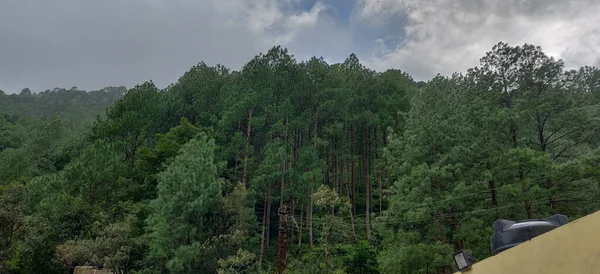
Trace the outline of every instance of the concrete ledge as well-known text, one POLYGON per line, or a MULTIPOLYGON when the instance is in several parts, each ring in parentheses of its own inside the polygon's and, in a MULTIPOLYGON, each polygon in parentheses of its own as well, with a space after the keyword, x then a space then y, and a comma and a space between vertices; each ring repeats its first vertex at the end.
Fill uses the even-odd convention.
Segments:
POLYGON ((465 274, 550 274, 596 274, 600 273, 600 210, 557 228, 501 253, 474 264, 471 269, 461 272, 465 274))

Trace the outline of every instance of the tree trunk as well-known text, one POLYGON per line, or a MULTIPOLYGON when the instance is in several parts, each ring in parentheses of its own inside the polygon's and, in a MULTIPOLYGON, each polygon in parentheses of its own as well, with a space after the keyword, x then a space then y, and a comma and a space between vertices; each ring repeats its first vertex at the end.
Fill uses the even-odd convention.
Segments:
POLYGON ((326 148, 323 149, 325 156, 325 162, 326 166, 325 167, 324 178, 324 182, 327 186, 328 185, 331 183, 331 187, 333 189, 334 189, 333 182, 332 184, 330 178, 330 172, 332 168, 332 163, 331 165, 332 159, 329 154, 330 154, 330 149, 324 149, 326 148))
POLYGON ((556 209, 557 203, 552 194, 551 195, 552 191, 553 184, 552 179, 548 178, 546 181, 546 186, 548 190, 549 194, 549 205, 552 213, 555 214, 557 213, 556 209))
MULTIPOLYGON (((439 221, 440 237, 440 241, 442 244, 446 244, 447 242, 447 240, 445 234, 444 217, 443 210, 440 208, 439 207, 438 214, 439 221)), ((446 274, 450 274, 451 272, 450 266, 449 264, 445 264, 444 267, 444 273, 446 274)), ((440 254, 443 255, 445 255, 442 250, 440 250, 440 254)))
POLYGON ((319 115, 315 114, 314 123, 314 130, 313 135, 314 133, 314 138, 313 145, 314 149, 316 149, 318 133, 318 116, 319 115))
POLYGON ((252 110, 249 111, 246 138, 246 143, 244 157, 244 164, 243 168, 242 181, 244 185, 248 188, 247 176, 248 166, 248 161, 249 151, 251 132, 251 128, 252 110))
POLYGON ((386 190, 388 191, 386 195, 386 197, 389 201, 390 192, 391 188, 391 183, 389 167, 387 165, 386 168, 386 190))
POLYGON ((335 152, 335 140, 332 140, 332 146, 325 150, 326 151, 327 167, 328 172, 327 173, 329 182, 328 180, 327 184, 331 184, 330 186, 333 191, 335 191, 336 187, 335 182, 336 184, 336 176, 335 155, 334 150, 335 152))
MULTIPOLYGON (((450 208, 450 225, 453 230, 453 234, 452 235, 457 232, 459 227, 459 223, 457 223, 454 213, 454 206, 451 205, 450 208)), ((454 249, 456 250, 459 250, 463 248, 462 244, 462 240, 455 240, 453 241, 454 245, 454 249)))
POLYGON ((495 182, 492 178, 492 180, 489 180, 488 184, 492 201, 492 204, 495 209, 495 214, 496 218, 499 218, 498 203, 497 199, 497 195, 495 182))
POLYGON ((546 139, 544 135, 545 127, 547 116, 543 120, 541 116, 537 115, 536 117, 536 121, 538 134, 538 140, 541 152, 546 150, 546 139))
MULTIPOLYGON (((351 218, 351 223, 354 241, 358 240, 357 239, 357 237, 355 225, 354 213, 351 208, 350 212, 351 218)), ((346 194, 350 202, 351 201, 352 201, 350 194, 351 189, 350 182, 351 182, 350 178, 347 178, 346 183, 346 194)), ((349 166, 351 162, 347 162, 347 163, 349 166)), ((348 169, 349 169, 349 167, 345 168, 348 169)))
MULTIPOLYGON (((291 197, 291 207, 290 211, 289 211, 292 217, 295 215, 295 208, 297 201, 297 200, 293 193, 291 197)), ((293 227, 290 240, 290 243, 293 244, 294 240, 294 236, 295 232, 297 232, 294 228, 296 227, 293 227)))
POLYGON ((328 242, 329 228, 327 222, 327 216, 325 216, 325 222, 324 227, 328 228, 324 238, 325 254, 325 273, 328 273, 329 264, 328 257, 329 259, 328 252, 328 242))
POLYGON ((283 204, 284 197, 285 183, 285 177, 286 169, 287 159, 284 159, 284 161, 282 165, 282 173, 280 187, 280 208, 283 204))
POLYGON ((377 127, 374 127, 374 132, 375 134, 374 139, 376 142, 375 147, 376 145, 375 160, 377 162, 376 167, 376 179, 378 184, 379 196, 379 216, 382 216, 382 206, 383 192, 382 179, 383 181, 382 161, 378 152, 378 142, 379 144, 378 132, 377 127))
POLYGON ((300 218, 299 232, 298 235, 298 247, 296 253, 297 254, 298 254, 301 248, 302 244, 302 239, 303 233, 302 235, 304 223, 304 207, 302 207, 300 218))
POLYGON ((365 153, 364 165, 365 191, 365 215, 366 213, 365 219, 367 239, 370 239, 371 235, 370 219, 371 207, 371 192, 370 169, 370 127, 366 127, 368 128, 367 135, 367 145, 365 153))
POLYGON ((267 210, 265 214, 266 214, 266 231, 265 236, 266 234, 265 241, 265 254, 269 254, 268 253, 270 242, 270 218, 271 214, 270 197, 270 192, 271 191, 267 190, 267 210))
POLYGON ((287 256, 288 252, 287 243, 287 213, 285 205, 282 205, 278 212, 279 218, 278 241, 277 251, 276 264, 277 273, 285 273, 287 262, 287 256))
POLYGON ((343 156, 340 156, 339 167, 339 189, 338 194, 341 198, 343 192, 344 182, 344 163, 343 156))
MULTIPOLYGON (((522 192, 524 196, 525 195, 526 189, 524 177, 524 172, 521 168, 519 171, 519 177, 522 188, 522 192)), ((525 201, 525 207, 528 219, 532 219, 533 217, 532 218, 531 204, 528 198, 526 198, 525 201)))
POLYGON ((352 175, 351 177, 351 181, 352 207, 352 211, 355 216, 357 211, 356 200, 356 189, 355 185, 356 179, 356 173, 355 169, 356 161, 353 159, 352 158, 351 165, 351 171, 352 175))
POLYGON ((338 190, 338 175, 337 156, 336 149, 337 145, 337 141, 334 141, 334 146, 333 150, 331 154, 332 162, 333 169, 332 170, 333 179, 332 182, 333 186, 333 190, 337 193, 339 193, 338 190))
POLYGON ((267 217, 267 206, 268 208, 267 192, 264 193, 264 198, 263 203, 264 201, 263 211, 262 232, 261 243, 260 248, 260 252, 258 264, 259 270, 261 267, 262 260, 265 252, 265 243, 266 233, 267 227, 266 229, 267 217))
POLYGON ((379 216, 382 216, 382 199, 383 195, 382 180, 382 175, 381 168, 379 167, 377 167, 377 177, 379 193, 379 216))
POLYGON ((516 125, 513 124, 515 123, 511 123, 509 131, 510 131, 511 141, 513 148, 517 148, 518 147, 516 125))
MULTIPOLYGON (((285 145, 284 154, 285 152, 284 157, 283 163, 281 180, 280 189, 280 207, 282 207, 284 198, 285 184, 286 167, 288 159, 287 144, 285 145)), ((288 141, 288 120, 286 116, 285 129, 285 133, 284 140, 288 141)))
POLYGON ((309 238, 309 246, 312 250, 313 244, 313 235, 312 216, 312 198, 313 184, 311 181, 309 189, 309 193, 307 213, 307 222, 309 238))

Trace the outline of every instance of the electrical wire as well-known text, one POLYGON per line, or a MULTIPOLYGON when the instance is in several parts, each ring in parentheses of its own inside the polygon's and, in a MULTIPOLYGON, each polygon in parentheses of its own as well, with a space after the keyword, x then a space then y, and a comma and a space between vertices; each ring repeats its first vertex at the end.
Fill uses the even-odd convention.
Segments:
MULTIPOLYGON (((505 184, 501 186, 492 188, 488 188, 488 189, 468 194, 449 198, 442 200, 438 200, 428 204, 415 205, 415 203, 403 203, 405 204, 400 203, 400 205, 411 205, 413 208, 426 207, 434 205, 437 205, 451 201, 482 194, 488 193, 492 190, 498 190, 510 187, 516 185, 522 184, 522 182, 514 182, 516 183, 505 184)), ((528 178, 528 181, 536 181, 549 178, 554 177, 551 173, 546 175, 532 178, 528 178)), ((566 171, 576 171, 576 167, 571 170, 566 171)), ((589 178, 597 177, 593 176, 589 178)))
MULTIPOLYGON (((455 212, 451 214, 444 214, 422 218, 412 219, 409 221, 404 221, 400 224, 411 224, 415 225, 429 223, 443 219, 441 218, 466 216, 470 214, 482 213, 496 210, 509 208, 517 206, 523 206, 526 201, 522 201, 522 202, 510 204, 502 206, 489 208, 479 209, 459 212, 455 212)), ((561 195, 550 198, 548 197, 540 199, 530 200, 528 205, 534 205, 539 204, 553 200, 557 202, 564 201, 597 195, 597 193, 588 193, 581 195, 561 195)), ((380 222, 375 222, 370 224, 371 226, 375 226, 382 225, 380 226, 396 225, 401 223, 392 223, 384 221, 380 222)), ((323 224, 325 221, 320 217, 314 217, 310 219, 313 224, 323 224)), ((354 226, 366 226, 366 223, 355 223, 354 226)), ((362 215, 356 215, 353 217, 358 217, 362 215)))

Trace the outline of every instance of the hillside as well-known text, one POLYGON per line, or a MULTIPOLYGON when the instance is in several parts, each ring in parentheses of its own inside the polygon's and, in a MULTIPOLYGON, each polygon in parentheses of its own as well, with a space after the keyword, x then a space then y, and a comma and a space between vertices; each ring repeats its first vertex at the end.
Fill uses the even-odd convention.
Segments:
POLYGON ((73 89, 38 94, 0 95, 3 112, 60 118, 49 122, 13 122, 13 116, 5 115, 0 124, 3 147, 0 153, 0 246, 0 273, 67 273, 80 264, 132 273, 271 273, 286 267, 286 273, 453 273, 452 252, 464 248, 481 260, 491 255, 489 241, 494 219, 533 219, 561 213, 573 220, 600 209, 600 70, 594 67, 566 70, 562 61, 553 59, 536 46, 498 43, 481 60, 480 66, 449 76, 438 76, 424 83, 416 83, 410 75, 396 68, 380 73, 363 66, 354 53, 340 64, 328 64, 321 57, 299 62, 285 49, 278 46, 252 59, 239 71, 198 63, 165 90, 148 81, 123 92, 119 89, 87 93, 73 89), (101 108, 113 104, 80 135, 72 134, 68 123, 79 129, 101 108), (18 127, 27 132, 15 136, 11 127, 18 127))
POLYGON ((33 117, 41 119, 49 119, 58 118, 75 129, 82 130, 89 127, 97 117, 97 115, 104 115, 106 108, 112 105, 126 93, 126 87, 108 87, 100 90, 87 92, 73 87, 70 89, 56 88, 38 93, 32 93, 29 89, 25 88, 18 94, 12 94, 8 95, 0 90, 0 113, 14 115, 33 117))

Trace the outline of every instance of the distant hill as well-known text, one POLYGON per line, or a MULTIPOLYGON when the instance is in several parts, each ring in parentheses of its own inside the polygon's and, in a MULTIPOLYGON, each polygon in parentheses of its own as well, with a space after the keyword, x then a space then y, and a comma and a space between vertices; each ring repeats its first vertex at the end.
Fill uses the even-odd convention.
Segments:
POLYGON ((124 95, 127 89, 123 86, 118 87, 107 87, 100 90, 90 91, 79 90, 76 86, 70 89, 58 88, 38 93, 33 93, 27 88, 23 89, 21 93, 8 95, 0 91, 0 114, 6 114, 22 116, 28 116, 43 119, 48 119, 59 118, 67 125, 75 130, 82 130, 91 125, 98 115, 104 115, 105 109, 113 104, 124 95))

